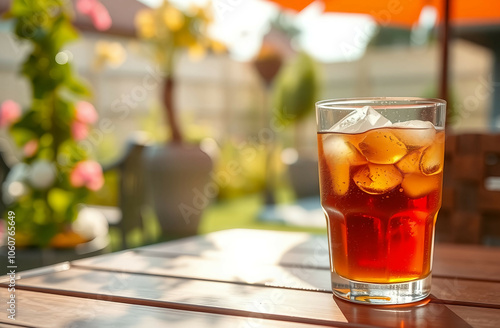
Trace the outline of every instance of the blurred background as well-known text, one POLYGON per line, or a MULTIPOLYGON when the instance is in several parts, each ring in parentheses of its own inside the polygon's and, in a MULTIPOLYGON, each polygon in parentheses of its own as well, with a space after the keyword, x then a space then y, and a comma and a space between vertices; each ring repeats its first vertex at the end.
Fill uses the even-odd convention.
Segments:
MULTIPOLYGON (((45 8, 49 23, 15 1, 0 0, 0 10, 5 16, 0 22, 0 99, 2 110, 1 149, 4 211, 13 210, 18 220, 34 220, 28 209, 46 206, 46 219, 39 218, 29 234, 17 229, 18 246, 42 251, 35 254, 45 265, 60 258, 52 250, 61 250, 66 258, 116 250, 229 228, 247 228, 296 230, 325 233, 324 215, 319 207, 314 102, 321 99, 369 96, 402 96, 439 97, 443 66, 442 1, 427 1, 428 5, 411 9, 406 2, 361 10, 366 14, 335 12, 326 1, 192 0, 48 1, 51 7, 45 8), (71 65, 71 72, 80 78, 88 93, 74 91, 75 96, 60 95, 68 105, 67 134, 47 129, 32 137, 37 146, 30 151, 27 138, 18 137, 27 130, 23 114, 37 110, 35 105, 46 100, 32 91, 40 80, 21 69, 28 57, 37 63, 36 70, 43 73, 44 35, 23 30, 23 20, 55 33, 48 37, 64 39, 51 48, 54 53, 48 60, 60 66, 71 65), (73 174, 80 159, 65 162, 55 147, 50 155, 42 152, 45 142, 50 149, 58 138, 71 139, 75 148, 100 165, 104 179, 101 185, 86 170, 79 181, 73 174), (19 162, 31 165, 31 176, 56 175, 55 180, 42 185, 8 175, 19 162), (87 120, 88 129, 79 134, 74 123, 82 101, 91 106, 99 118, 87 120), (65 39, 54 21, 63 10, 79 37, 65 39), (49 233, 45 228, 57 213, 69 213, 72 205, 76 213, 53 224, 49 233), (41 160, 51 163, 46 171, 34 171, 35 163, 41 160), (86 187, 90 192, 85 198, 71 196, 86 187), (6 114, 17 106, 21 109, 17 119, 6 114), (43 240, 35 238, 38 229, 48 236, 43 240), (413 16, 399 20, 410 9, 413 16)), ((492 133, 500 128, 500 121, 493 105, 499 81, 495 79, 499 21, 489 17, 466 24, 451 20, 448 41, 447 96, 450 112, 447 126, 452 133, 492 133)), ((6 219, 1 231, 6 238, 8 225, 6 219)), ((55 71, 47 70, 46 74, 51 80, 55 71)), ((32 2, 43 7, 41 0, 32 2)))

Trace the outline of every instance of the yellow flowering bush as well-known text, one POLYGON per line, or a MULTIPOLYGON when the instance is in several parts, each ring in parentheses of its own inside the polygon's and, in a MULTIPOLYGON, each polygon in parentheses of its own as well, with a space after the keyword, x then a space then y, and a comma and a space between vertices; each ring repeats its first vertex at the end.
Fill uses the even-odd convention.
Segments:
POLYGON ((208 34, 208 29, 213 20, 210 3, 203 7, 192 5, 185 12, 172 5, 169 1, 165 0, 157 9, 144 9, 138 12, 135 18, 135 24, 140 38, 149 42, 152 47, 154 59, 161 65, 165 73, 170 74, 172 71, 174 58, 178 50, 186 49, 192 59, 199 59, 203 57, 209 49, 217 53, 225 50, 224 46, 219 42, 212 39, 208 34))

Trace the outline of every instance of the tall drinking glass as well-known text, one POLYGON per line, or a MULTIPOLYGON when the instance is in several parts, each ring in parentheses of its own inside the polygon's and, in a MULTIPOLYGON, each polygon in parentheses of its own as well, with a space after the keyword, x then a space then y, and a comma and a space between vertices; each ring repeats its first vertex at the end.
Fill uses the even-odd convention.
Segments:
POLYGON ((405 98, 358 98, 320 101, 316 104, 321 201, 327 219, 332 287, 335 296, 355 302, 382 304, 399 304, 415 302, 426 298, 430 292, 435 222, 441 203, 445 135, 444 131, 446 102, 439 99, 405 98))

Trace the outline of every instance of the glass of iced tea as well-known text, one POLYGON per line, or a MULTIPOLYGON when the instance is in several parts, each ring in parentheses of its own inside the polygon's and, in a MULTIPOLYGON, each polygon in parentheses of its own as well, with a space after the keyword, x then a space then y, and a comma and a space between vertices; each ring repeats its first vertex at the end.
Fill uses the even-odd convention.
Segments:
POLYGON ((364 98, 327 100, 316 103, 321 201, 327 220, 332 287, 334 295, 354 302, 378 304, 399 304, 415 302, 426 298, 430 292, 435 221, 441 202, 444 150, 444 131, 446 102, 440 99, 396 98, 364 98))

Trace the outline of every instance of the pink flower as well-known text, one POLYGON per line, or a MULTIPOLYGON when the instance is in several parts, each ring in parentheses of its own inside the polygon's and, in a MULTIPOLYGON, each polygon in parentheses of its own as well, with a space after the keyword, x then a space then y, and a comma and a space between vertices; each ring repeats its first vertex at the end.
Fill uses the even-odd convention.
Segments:
POLYGON ((70 175, 70 184, 74 187, 85 187, 93 191, 97 191, 102 187, 104 183, 104 179, 102 169, 99 163, 89 160, 81 161, 77 163, 70 175))
POLYGON ((74 121, 71 126, 71 134, 73 138, 77 141, 80 141, 85 139, 88 135, 89 131, 89 126, 84 123, 78 121, 74 121))
POLYGON ((34 156, 38 149, 39 144, 37 140, 35 139, 33 139, 29 141, 24 145, 23 150, 24 155, 29 158, 30 157, 34 156))
POLYGON ((79 12, 85 15, 90 15, 92 12, 97 2, 97 0, 78 0, 76 4, 76 7, 79 12))
POLYGON ((112 21, 110 16, 109 13, 106 8, 102 3, 98 2, 95 7, 93 12, 91 16, 91 18, 96 29, 102 31, 106 30, 110 28, 112 24, 112 21))
POLYGON ((78 0, 76 4, 77 10, 81 13, 90 17, 96 29, 101 31, 109 29, 112 23, 112 21, 108 11, 104 5, 100 1, 96 0, 78 0))
POLYGON ((98 121, 98 115, 94 107, 91 103, 84 101, 79 101, 76 105, 76 112, 75 116, 76 120, 82 123, 88 124, 92 124, 98 121))
POLYGON ((84 139, 88 136, 89 132, 89 128, 88 124, 92 124, 98 121, 98 115, 94 107, 91 103, 84 101, 78 101, 75 107, 75 118, 71 125, 71 132, 72 136, 76 141, 80 141, 84 139))
POLYGON ((11 100, 6 100, 1 104, 0 109, 0 127, 4 127, 10 125, 18 120, 21 116, 21 109, 19 105, 15 102, 11 100))

